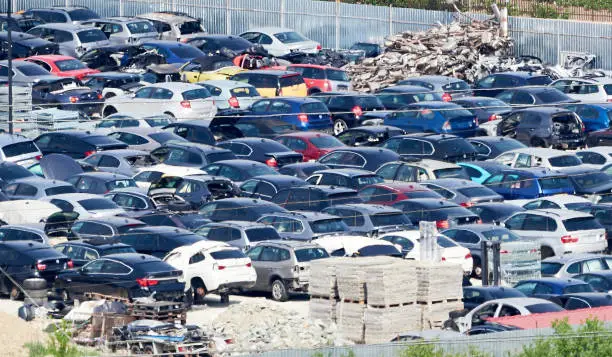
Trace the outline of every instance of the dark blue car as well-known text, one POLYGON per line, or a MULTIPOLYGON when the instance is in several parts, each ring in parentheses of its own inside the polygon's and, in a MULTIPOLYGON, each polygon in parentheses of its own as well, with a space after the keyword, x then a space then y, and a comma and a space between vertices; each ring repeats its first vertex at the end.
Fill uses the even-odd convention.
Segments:
POLYGON ((45 107, 54 106, 59 109, 73 111, 78 111, 88 116, 100 113, 104 102, 101 92, 91 89, 90 87, 82 86, 80 82, 73 78, 62 78, 58 77, 57 79, 43 79, 32 85, 32 103, 44 105, 45 107))
POLYGON ((574 111, 582 120, 585 126, 586 132, 589 132, 606 129, 610 128, 610 123, 612 116, 612 103, 600 103, 596 104, 582 104, 568 105, 567 109, 574 111))
POLYGON ((391 113, 385 117, 384 124, 398 127, 408 132, 419 132, 442 133, 453 134, 464 137, 476 136, 477 132, 479 131, 477 118, 469 111, 454 103, 429 101, 431 102, 422 102, 407 106, 398 111, 391 113))
POLYGON ((540 197, 564 193, 570 194, 574 194, 575 190, 573 184, 567 176, 551 170, 540 168, 534 168, 532 169, 509 169, 493 175, 486 180, 483 184, 492 190, 501 195, 507 200, 522 199, 532 199, 540 197))
POLYGON ((539 279, 534 279, 521 281, 514 286, 514 288, 529 297, 536 297, 547 298, 572 293, 579 293, 592 292, 594 291, 590 285, 583 281, 577 279, 557 278, 543 278, 539 279))
POLYGON ((474 86, 474 95, 476 96, 495 97, 496 96, 505 90, 525 86, 545 86, 553 82, 550 77, 546 75, 538 74, 531 72, 524 72, 518 71, 516 72, 501 72, 492 74, 478 81, 474 86))
POLYGON ((329 111, 325 104, 318 100, 313 98, 303 98, 279 97, 275 98, 262 99, 254 103, 251 107, 245 114, 243 120, 257 120, 263 118, 273 119, 285 122, 294 126, 303 131, 312 130, 331 130, 332 126, 331 116, 329 111))
POLYGON ((154 41, 146 41, 142 46, 148 50, 156 50, 158 54, 164 57, 167 64, 183 64, 196 58, 206 56, 202 51, 195 47, 175 41, 165 40, 156 40, 154 41))

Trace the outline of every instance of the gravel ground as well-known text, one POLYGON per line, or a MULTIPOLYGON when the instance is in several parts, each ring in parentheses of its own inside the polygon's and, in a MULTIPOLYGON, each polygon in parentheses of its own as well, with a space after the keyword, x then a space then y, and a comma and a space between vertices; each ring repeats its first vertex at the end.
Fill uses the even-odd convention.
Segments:
MULTIPOLYGON (((28 357, 28 350, 22 346, 29 342, 40 341, 44 341, 45 334, 42 330, 44 326, 40 321, 36 322, 27 322, 21 319, 14 313, 10 314, 0 310, 0 346, 2 346, 2 351, 1 355, 7 357, 28 357)), ((4 305, 4 301, 0 301, 0 305, 4 305)), ((7 307, 3 306, 3 310, 7 307)))

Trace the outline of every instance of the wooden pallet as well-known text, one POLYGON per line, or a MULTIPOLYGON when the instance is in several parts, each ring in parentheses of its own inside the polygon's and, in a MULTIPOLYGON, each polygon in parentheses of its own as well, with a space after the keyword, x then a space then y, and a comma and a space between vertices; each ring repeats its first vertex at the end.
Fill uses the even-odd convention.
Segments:
POLYGON ((350 303, 364 305, 366 304, 366 301, 364 300, 345 299, 341 299, 339 300, 345 303, 350 303))
POLYGON ((117 302, 122 302, 128 304, 129 304, 129 299, 121 297, 96 293, 84 293, 84 297, 87 299, 92 300, 103 300, 117 302))
POLYGON ((416 305, 416 302, 404 302, 406 303, 387 304, 368 304, 368 307, 379 309, 390 308, 395 308, 405 306, 409 306, 416 305))
POLYGON ((417 301, 416 303, 420 305, 432 305, 446 303, 457 303, 462 301, 462 298, 453 298, 447 299, 449 298, 445 299, 442 299, 426 301, 417 301))
POLYGON ((310 295, 310 300, 315 299, 328 300, 335 301, 338 299, 334 296, 316 295, 310 295))

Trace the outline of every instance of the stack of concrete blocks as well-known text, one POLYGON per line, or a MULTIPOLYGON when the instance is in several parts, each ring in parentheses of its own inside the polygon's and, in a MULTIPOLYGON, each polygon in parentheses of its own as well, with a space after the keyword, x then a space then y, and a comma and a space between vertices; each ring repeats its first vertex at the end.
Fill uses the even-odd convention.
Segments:
POLYGON ((449 317, 449 312, 463 309, 462 294, 463 268, 460 265, 447 263, 436 263, 423 261, 416 267, 417 287, 417 295, 416 299, 421 309, 422 323, 422 329, 428 329, 442 327, 442 325, 449 317))
POLYGON ((310 283, 309 287, 310 299, 309 305, 310 311, 310 318, 313 320, 319 320, 328 325, 336 322, 338 301, 338 292, 336 276, 336 261, 339 259, 332 258, 316 260, 312 262, 310 268, 310 283))

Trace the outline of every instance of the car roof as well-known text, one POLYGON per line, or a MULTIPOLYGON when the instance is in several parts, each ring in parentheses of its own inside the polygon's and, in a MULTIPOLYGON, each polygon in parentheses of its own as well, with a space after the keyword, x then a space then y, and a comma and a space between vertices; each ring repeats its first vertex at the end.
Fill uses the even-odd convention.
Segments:
POLYGON ((561 156, 569 155, 573 155, 573 153, 549 148, 540 148, 528 147, 526 148, 521 148, 515 149, 508 151, 503 154, 510 153, 521 153, 530 154, 546 158, 561 156))
POLYGON ((275 27, 269 26, 271 27, 260 27, 250 28, 242 33, 253 32, 271 33, 274 34, 284 32, 297 32, 296 30, 288 28, 280 27, 275 27))
POLYGON ((189 90, 202 89, 202 87, 196 84, 191 83, 177 82, 162 82, 160 83, 156 83, 148 85, 146 86, 148 87, 163 88, 171 90, 177 90, 184 91, 189 90))
POLYGON ((52 179, 47 179, 37 176, 31 176, 25 177, 11 181, 11 183, 25 183, 30 184, 38 188, 43 189, 54 187, 65 186, 73 186, 69 183, 64 181, 52 179))
POLYGON ((254 198, 236 197, 231 197, 233 198, 229 198, 219 199, 213 202, 219 203, 220 202, 230 202, 235 203, 239 205, 244 205, 248 207, 257 207, 257 205, 276 205, 272 202, 266 201, 259 199, 254 198))
POLYGON ((404 80, 415 80, 432 83, 439 84, 444 84, 456 82, 464 82, 464 81, 458 78, 453 77, 449 76, 435 75, 422 75, 417 77, 407 78, 404 80))
POLYGON ((28 251, 35 249, 40 249, 44 248, 53 249, 52 247, 47 244, 42 243, 34 241, 0 241, 0 246, 7 246, 15 250, 18 250, 27 254, 28 251))
POLYGON ((335 174, 346 177, 362 176, 367 175, 376 175, 372 172, 367 170, 348 168, 342 168, 338 169, 327 169, 315 171, 313 174, 335 174))
POLYGON ((128 73, 112 71, 108 71, 110 72, 101 72, 88 74, 85 76, 86 78, 93 77, 99 77, 112 79, 130 77, 139 78, 141 77, 137 74, 133 73, 128 73))
POLYGON ((598 84, 602 83, 606 84, 608 83, 612 83, 612 78, 605 76, 594 76, 592 77, 566 77, 560 78, 554 81, 553 83, 560 81, 573 80, 587 83, 598 84))
MULTIPOLYGON (((143 155, 149 155, 149 153, 145 151, 132 149, 118 149, 116 150, 106 150, 99 152, 95 153, 98 155, 108 155, 118 157, 138 156, 143 155)), ((158 130, 156 131, 150 131, 153 132, 163 132, 162 130, 158 130)), ((142 129, 154 129, 152 128, 139 128, 142 129)), ((116 130, 119 131, 124 131, 122 130, 116 130)))
POLYGON ((326 133, 315 131, 300 131, 298 132, 292 132, 284 134, 277 136, 277 138, 288 137, 313 138, 316 137, 324 137, 333 136, 331 135, 326 133))
POLYGON ((274 102, 275 101, 279 101, 288 102, 296 104, 317 103, 321 103, 321 101, 312 97, 276 97, 272 98, 268 98, 267 100, 274 102))
POLYGON ((493 75, 506 75, 523 78, 525 79, 535 77, 542 77, 546 76, 545 74, 541 74, 533 72, 523 71, 507 71, 503 72, 493 73, 493 75))
POLYGON ((498 229, 506 229, 505 227, 493 224, 466 224, 464 225, 460 225, 450 228, 451 229, 464 229, 474 231, 479 233, 498 229))
POLYGON ((382 182, 369 185, 367 187, 382 187, 394 190, 406 192, 421 191, 430 191, 427 187, 421 185, 421 184, 414 182, 394 181, 392 182, 382 182))
POLYGON ((517 297, 515 298, 506 298, 491 300, 486 302, 487 304, 496 303, 506 303, 527 306, 544 303, 549 304, 555 304, 548 300, 538 298, 524 297, 517 297))
POLYGON ((48 54, 46 55, 36 55, 27 57, 26 59, 33 59, 53 61, 68 60, 76 59, 74 57, 56 54, 48 54))
POLYGON ((186 148, 193 148, 207 153, 212 152, 231 152, 231 150, 220 147, 210 145, 206 144, 186 141, 171 141, 164 144, 163 146, 170 147, 175 146, 186 148))
POLYGON ((460 168, 460 166, 454 163, 439 160, 427 159, 417 159, 419 160, 399 161, 393 163, 397 163, 406 164, 433 169, 456 168, 460 168))
POLYGON ((30 8, 26 11, 35 10, 45 10, 50 11, 55 10, 64 11, 68 11, 78 9, 88 9, 87 7, 83 6, 76 5, 64 6, 56 6, 54 5, 50 7, 36 7, 30 8))
POLYGON ((553 202, 562 204, 571 203, 592 203, 592 201, 581 196, 579 196, 568 194, 558 194, 554 195, 548 196, 537 198, 539 199, 534 199, 534 201, 543 200, 547 200, 553 202))
POLYGON ((612 154, 612 147, 606 146, 596 146, 594 147, 590 147, 587 149, 577 151, 576 153, 585 152, 591 152, 600 153, 605 155, 607 154, 608 155, 612 154))
POLYGON ((301 179, 294 176, 279 174, 281 175, 261 175, 252 177, 248 180, 260 180, 273 183, 282 185, 283 184, 296 184, 306 182, 301 179))
POLYGON ((102 250, 114 247, 131 247, 130 245, 122 243, 112 239, 102 239, 98 240, 92 239, 85 239, 71 240, 57 244, 60 245, 68 245, 66 244, 75 245, 89 247, 102 250))
POLYGON ((418 204, 427 208, 431 208, 435 207, 437 208, 458 207, 462 207, 457 204, 453 202, 444 199, 430 198, 414 198, 416 199, 411 199, 400 201, 399 202, 407 201, 408 202, 418 204))
POLYGON ((129 232, 143 232, 159 234, 163 235, 168 234, 173 234, 188 235, 195 234, 190 231, 183 229, 171 226, 145 226, 141 227, 137 227, 129 232))
POLYGON ((282 190, 282 191, 289 190, 314 190, 322 192, 327 194, 348 193, 352 193, 357 194, 356 190, 346 187, 337 186, 323 185, 304 185, 306 186, 294 187, 290 187, 282 190))
POLYGON ((478 187, 483 186, 471 180, 456 178, 439 178, 441 179, 436 179, 424 181, 423 183, 427 183, 429 184, 436 185, 447 188, 455 188, 478 187))
POLYGON ((397 138, 402 138, 411 139, 415 138, 424 140, 432 142, 435 142, 443 140, 447 140, 464 139, 456 135, 448 134, 425 133, 411 133, 403 135, 394 137, 397 138))
POLYGON ((268 245, 280 247, 284 247, 292 249, 309 248, 322 248, 318 244, 304 241, 294 240, 269 240, 265 241, 261 241, 256 244, 259 246, 264 245, 268 245))
POLYGON ((95 30, 99 30, 99 29, 93 26, 88 25, 84 25, 69 23, 44 23, 34 27, 37 28, 46 28, 59 29, 61 30, 77 32, 77 31, 90 30, 94 29, 95 30))
POLYGON ((305 219, 308 221, 314 221, 328 219, 343 219, 337 216, 321 212, 305 211, 290 211, 292 212, 282 213, 267 214, 263 216, 283 217, 292 218, 300 218, 305 219))
POLYGON ((395 93, 393 92, 400 93, 429 93, 429 92, 433 93, 433 91, 428 90, 428 89, 421 86, 413 85, 394 85, 396 86, 387 87, 382 89, 381 91, 377 92, 377 94, 382 93, 395 93))
MULTIPOLYGON (((104 21, 118 23, 128 23, 140 21, 143 21, 143 19, 126 16, 114 16, 110 17, 98 19, 94 20, 96 21, 104 21)), ((87 20, 90 21, 92 20, 87 20)))
POLYGON ((357 203, 352 204, 343 204, 330 206, 330 208, 344 208, 356 210, 363 213, 370 214, 375 214, 396 213, 401 213, 401 211, 397 209, 390 206, 380 205, 375 204, 357 203))
POLYGON ((608 255, 602 254, 580 253, 573 253, 560 256, 555 256, 544 259, 542 262, 553 263, 557 263, 566 264, 571 262, 583 260, 588 259, 596 258, 611 257, 608 255))
POLYGON ((181 14, 166 12, 151 12, 145 14, 137 15, 136 18, 149 18, 157 20, 164 20, 173 23, 185 21, 192 21, 196 20, 195 18, 181 14))
POLYGON ((126 217, 112 216, 101 218, 95 218, 81 219, 77 222, 91 222, 109 224, 115 226, 120 226, 136 224, 144 224, 143 222, 132 218, 126 217))
POLYGON ((0 133, 0 146, 8 145, 16 143, 26 142, 27 141, 31 141, 31 139, 29 139, 23 136, 17 135, 13 135, 4 133, 0 133))
POLYGON ((70 201, 79 201, 89 199, 104 199, 104 197, 96 194, 82 193, 66 193, 64 194, 60 194, 47 197, 48 200, 54 199, 58 199, 70 201))
POLYGON ((512 140, 515 141, 517 140, 501 136, 476 136, 478 137, 473 137, 467 138, 465 139, 470 140, 479 141, 487 143, 494 143, 508 141, 512 140))
POLYGON ((224 89, 230 89, 238 87, 246 87, 253 88, 253 86, 247 83, 242 82, 238 81, 228 80, 205 80, 207 81, 197 82, 200 84, 207 84, 218 87, 224 89))
POLYGON ((223 160, 217 161, 211 164, 215 164, 226 165, 236 167, 243 168, 247 167, 262 166, 262 165, 268 167, 267 165, 262 163, 250 160, 240 159, 232 159, 228 160, 223 160))
MULTIPOLYGON (((457 98, 452 100, 452 102, 459 102, 459 101, 463 102, 467 102, 486 101, 494 100, 496 101, 500 101, 500 100, 494 97, 474 96, 465 96, 467 97, 463 97, 457 98)), ((497 138, 495 137, 490 137, 493 138, 497 138)))
POLYGON ((46 236, 45 228, 45 224, 43 223, 38 223, 36 224, 12 224, 1 226, 0 225, 0 229, 15 229, 33 232, 46 236))
POLYGON ((538 209, 536 210, 527 210, 527 212, 534 213, 546 213, 549 215, 554 215, 564 220, 567 219, 587 217, 593 217, 588 213, 564 209, 538 209))
POLYGON ((551 284, 560 286, 579 285, 585 284, 587 283, 583 281, 578 279, 566 278, 544 277, 536 279, 526 279, 519 282, 518 284, 526 282, 543 282, 551 284))
POLYGON ((363 130, 374 133, 380 133, 390 131, 402 131, 402 129, 394 126, 384 125, 367 125, 365 126, 360 126, 351 128, 346 131, 348 131, 363 130))
POLYGON ((127 179, 131 179, 131 177, 124 175, 116 173, 100 171, 96 171, 92 172, 84 172, 76 175, 74 176, 84 177, 88 177, 96 179, 108 181, 111 180, 115 180, 120 179, 118 180, 127 179))
MULTIPOLYGON (((560 113, 574 113, 571 110, 564 108, 548 106, 540 106, 536 107, 530 107, 518 110, 516 111, 519 112, 530 112, 542 114, 547 115, 552 115, 560 113)), ((542 91, 533 91, 529 90, 528 92, 532 92, 537 93, 542 91)), ((518 90, 518 88, 516 89, 512 89, 514 90, 518 90)), ((520 89, 523 90, 525 89, 520 89)))
POLYGON ((455 103, 439 101, 425 101, 421 102, 417 102, 409 105, 412 106, 416 106, 431 109, 438 109, 442 108, 449 109, 466 109, 455 103))

